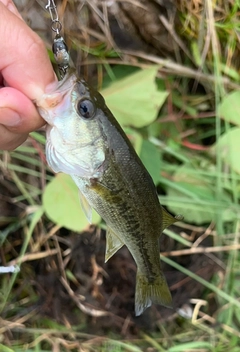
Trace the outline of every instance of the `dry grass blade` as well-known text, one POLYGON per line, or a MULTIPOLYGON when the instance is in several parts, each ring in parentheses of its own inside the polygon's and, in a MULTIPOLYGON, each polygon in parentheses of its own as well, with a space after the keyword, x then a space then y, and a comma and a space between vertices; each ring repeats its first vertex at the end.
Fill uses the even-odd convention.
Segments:
POLYGON ((58 253, 58 249, 51 249, 53 250, 49 250, 42 252, 28 253, 24 254, 21 258, 18 258, 9 262, 9 265, 17 265, 17 264, 41 259, 56 255, 58 253))
POLYGON ((70 287, 67 281, 62 277, 60 280, 63 285, 67 291, 72 300, 73 300, 78 308, 83 312, 91 316, 95 317, 99 317, 104 316, 111 315, 109 312, 101 310, 98 310, 94 308, 89 305, 85 305, 80 302, 81 298, 77 296, 74 292, 70 287))
MULTIPOLYGON (((179 64, 174 62, 170 60, 163 59, 153 55, 148 54, 141 52, 136 52, 125 50, 123 54, 129 55, 133 57, 141 58, 147 61, 160 65, 160 71, 173 74, 182 77, 187 77, 196 79, 203 83, 211 83, 213 87, 215 82, 216 78, 214 74, 206 74, 202 72, 196 72, 196 70, 190 68, 179 64)), ((231 89, 240 89, 240 85, 234 82, 227 77, 222 76, 222 84, 227 87, 231 89)))
POLYGON ((189 249, 184 249, 176 251, 164 252, 161 253, 162 256, 178 256, 195 254, 204 253, 220 253, 225 251, 238 250, 240 249, 240 244, 237 244, 233 245, 224 246, 208 247, 193 247, 189 249))

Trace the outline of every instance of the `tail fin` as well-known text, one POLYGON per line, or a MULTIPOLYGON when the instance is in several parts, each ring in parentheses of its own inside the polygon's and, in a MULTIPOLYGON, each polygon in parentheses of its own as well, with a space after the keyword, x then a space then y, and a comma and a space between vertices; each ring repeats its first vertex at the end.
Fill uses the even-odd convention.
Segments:
POLYGON ((152 281, 151 281, 144 275, 138 271, 137 274, 136 282, 135 305, 135 315, 138 316, 142 314, 144 310, 152 304, 152 303, 156 304, 160 304, 167 307, 172 307, 172 298, 165 278, 162 273, 158 276, 152 281))

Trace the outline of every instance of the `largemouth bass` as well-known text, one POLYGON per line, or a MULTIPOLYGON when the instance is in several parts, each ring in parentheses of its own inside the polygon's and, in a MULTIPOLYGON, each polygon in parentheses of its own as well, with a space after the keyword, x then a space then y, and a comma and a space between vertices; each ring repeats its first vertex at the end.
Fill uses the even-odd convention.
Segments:
POLYGON ((110 258, 124 245, 128 247, 137 265, 135 304, 135 312, 138 316, 153 303, 171 307, 171 295, 164 276, 161 270, 160 257, 159 238, 164 228, 181 219, 172 217, 160 204, 154 183, 151 177, 139 158, 129 140, 105 103, 103 97, 83 80, 78 78, 75 74, 70 74, 51 92, 44 94, 36 104, 41 115, 47 122, 47 133, 46 152, 47 162, 54 172, 63 172, 71 176, 79 188, 82 208, 91 223, 91 210, 94 208, 105 221, 107 226, 106 241, 106 261, 110 258))

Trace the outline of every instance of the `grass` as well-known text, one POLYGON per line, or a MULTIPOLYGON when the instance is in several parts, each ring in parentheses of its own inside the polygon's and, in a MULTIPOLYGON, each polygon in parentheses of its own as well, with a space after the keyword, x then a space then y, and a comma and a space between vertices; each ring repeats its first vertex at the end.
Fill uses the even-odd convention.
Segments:
MULTIPOLYGON (((27 143, 10 153, 1 151, 0 208, 4 211, 0 215, 0 251, 1 265, 19 264, 21 269, 19 273, 0 275, 0 351, 111 351, 222 352, 236 352, 240 349, 239 336, 240 315, 239 282, 240 270, 239 245, 239 192, 240 176, 228 159, 222 157, 221 136, 231 131, 233 125, 221 116, 219 108, 226 94, 239 89, 236 57, 239 50, 239 42, 237 38, 239 1, 215 2, 207 0, 203 7, 201 2, 189 2, 179 1, 177 10, 181 23, 172 34, 178 35, 177 44, 178 55, 170 59, 147 52, 134 52, 130 49, 120 52, 109 46, 109 31, 103 31, 106 21, 104 8, 84 10, 90 16, 94 14, 96 22, 101 24, 99 33, 93 29, 90 38, 87 24, 81 33, 66 31, 66 40, 72 44, 72 55, 76 57, 80 48, 90 56, 81 64, 87 74, 96 64, 96 86, 101 87, 106 75, 108 83, 124 76, 124 68, 116 70, 116 66, 123 65, 146 68, 154 64, 159 65, 158 84, 170 94, 161 109, 157 119, 148 127, 126 129, 130 139, 137 140, 138 149, 144 146, 143 140, 150 142, 152 146, 156 160, 152 163, 160 165, 157 185, 161 203, 174 213, 183 213, 186 221, 166 230, 161 243, 161 257, 172 292, 176 309, 171 311, 153 307, 142 317, 136 319, 133 314, 133 299, 135 276, 135 267, 126 249, 114 256, 109 264, 103 264, 104 248, 105 243, 98 228, 84 228, 82 235, 63 228, 47 217, 42 199, 45 187, 54 177, 46 165, 44 154, 45 136, 40 132, 33 132, 27 143), (190 51, 187 58, 181 53, 185 42, 190 51)), ((70 6, 66 11, 74 11, 70 6)))

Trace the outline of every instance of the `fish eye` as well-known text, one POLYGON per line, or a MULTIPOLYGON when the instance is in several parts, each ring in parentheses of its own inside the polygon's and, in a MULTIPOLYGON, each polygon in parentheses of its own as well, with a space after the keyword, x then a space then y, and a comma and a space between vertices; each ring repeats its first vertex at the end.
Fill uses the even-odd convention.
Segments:
POLYGON ((83 118, 88 119, 92 118, 94 116, 95 112, 95 107, 91 100, 85 99, 81 100, 80 100, 77 105, 77 110, 78 112, 83 118))

